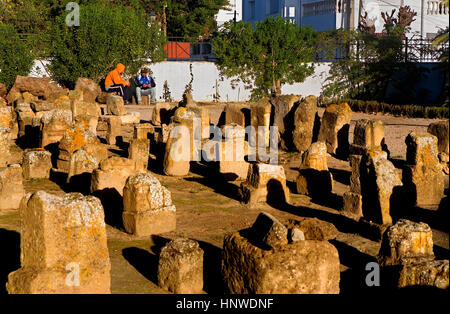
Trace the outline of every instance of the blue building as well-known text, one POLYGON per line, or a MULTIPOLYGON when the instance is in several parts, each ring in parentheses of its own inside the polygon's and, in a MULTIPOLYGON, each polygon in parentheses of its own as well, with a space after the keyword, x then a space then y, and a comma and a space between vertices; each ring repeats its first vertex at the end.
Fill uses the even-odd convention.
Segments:
POLYGON ((359 18, 360 14, 363 16, 367 14, 367 22, 375 27, 375 33, 382 33, 384 22, 381 15, 382 12, 390 12, 395 9, 397 13, 401 6, 410 6, 417 14, 414 21, 411 25, 411 31, 406 35, 410 38, 433 38, 442 30, 449 26, 449 10, 444 0, 243 0, 243 20, 252 23, 265 20, 268 16, 274 16, 278 15, 300 26, 312 26, 315 31, 322 31, 334 29, 355 29, 359 24, 359 18))
POLYGON ((314 30, 321 31, 343 28, 353 28, 354 22, 354 9, 352 0, 244 0, 243 7, 243 20, 252 23, 263 20, 270 16, 281 16, 300 26, 312 26, 314 30))

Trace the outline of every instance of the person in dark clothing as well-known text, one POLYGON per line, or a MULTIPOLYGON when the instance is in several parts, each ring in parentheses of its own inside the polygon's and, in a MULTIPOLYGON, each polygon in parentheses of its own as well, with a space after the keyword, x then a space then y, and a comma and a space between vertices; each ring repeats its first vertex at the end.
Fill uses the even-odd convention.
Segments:
POLYGON ((156 92, 155 87, 156 85, 152 77, 147 74, 147 69, 143 68, 141 70, 141 74, 137 76, 136 85, 136 98, 139 105, 140 105, 142 100, 142 96, 151 96, 151 102, 155 102, 156 100, 156 92))

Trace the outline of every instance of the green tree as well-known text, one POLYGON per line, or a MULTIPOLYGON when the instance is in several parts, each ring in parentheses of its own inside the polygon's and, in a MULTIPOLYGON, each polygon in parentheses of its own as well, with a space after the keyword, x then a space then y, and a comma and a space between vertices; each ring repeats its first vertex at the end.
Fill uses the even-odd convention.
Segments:
POLYGON ((187 0, 183 1, 175 0, 165 0, 161 1, 157 0, 141 0, 142 5, 149 10, 156 11, 158 18, 162 23, 166 22, 167 32, 167 37, 180 37, 192 41, 198 40, 201 37, 207 37, 217 30, 217 24, 215 18, 220 9, 224 9, 228 4, 228 0, 187 0))
POLYGON ((0 24, 0 82, 4 83, 8 88, 12 86, 17 75, 27 75, 31 69, 33 64, 34 56, 31 48, 26 41, 21 40, 17 32, 13 26, 0 24))
POLYGON ((276 18, 270 17, 260 23, 255 23, 254 28, 250 23, 242 22, 225 24, 225 29, 212 39, 213 50, 217 58, 217 64, 222 75, 229 77, 236 76, 249 86, 253 85, 252 98, 256 98, 268 95, 270 92, 280 94, 281 84, 303 82, 314 70, 314 66, 310 63, 314 58, 317 33, 310 27, 299 27, 277 16, 276 18))
POLYGON ((54 78, 60 83, 70 88, 74 87, 77 77, 87 77, 99 82, 119 61, 127 66, 127 73, 136 73, 141 66, 149 61, 156 62, 163 60, 165 56, 163 48, 166 40, 156 24, 150 24, 148 18, 143 11, 134 10, 121 6, 112 6, 98 2, 80 6, 80 27, 68 27, 65 22, 66 12, 57 17, 52 30, 51 64, 50 69, 54 78))
POLYGON ((48 41, 48 15, 49 11, 47 6, 43 2, 36 0, 21 1, 5 0, 0 2, 0 22, 6 25, 12 25, 22 39, 27 41, 30 47, 37 53, 44 55, 46 46, 45 45, 48 41))
POLYGON ((396 16, 394 9, 390 14, 381 13, 385 23, 383 33, 380 37, 376 35, 373 28, 367 26, 363 16, 359 31, 338 30, 321 34, 321 46, 329 46, 322 50, 326 55, 331 51, 340 55, 337 61, 332 63, 324 94, 329 97, 348 97, 356 99, 386 101, 387 87, 392 86, 400 92, 389 100, 399 102, 405 93, 410 93, 410 88, 420 77, 424 71, 411 60, 407 60, 403 47, 403 36, 410 31, 410 25, 417 14, 407 6, 400 8, 396 16))
MULTIPOLYGON (((441 104, 448 107, 450 103, 449 90, 449 79, 448 75, 449 63, 449 28, 447 25, 446 29, 442 30, 437 37, 433 40, 433 46, 435 49, 439 49, 440 57, 440 64, 439 69, 444 73, 445 81, 439 102, 441 104)), ((447 1, 442 1, 449 9, 449 0, 445 0, 447 1)))

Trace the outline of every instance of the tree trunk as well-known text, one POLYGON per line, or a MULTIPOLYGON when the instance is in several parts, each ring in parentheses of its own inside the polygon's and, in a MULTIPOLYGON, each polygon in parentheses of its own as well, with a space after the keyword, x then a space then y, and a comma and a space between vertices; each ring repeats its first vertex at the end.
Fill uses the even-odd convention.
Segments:
POLYGON ((276 83, 276 94, 277 96, 281 95, 281 84, 280 80, 277 80, 276 83))

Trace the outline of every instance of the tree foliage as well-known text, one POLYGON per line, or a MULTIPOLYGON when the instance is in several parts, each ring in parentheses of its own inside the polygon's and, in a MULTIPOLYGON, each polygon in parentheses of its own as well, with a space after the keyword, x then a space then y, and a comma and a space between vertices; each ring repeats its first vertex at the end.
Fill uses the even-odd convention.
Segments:
MULTIPOLYGON (((440 57, 440 64, 439 69, 444 73, 446 81, 442 92, 440 96, 440 104, 449 107, 450 102, 449 87, 450 89, 449 82, 448 72, 449 66, 449 27, 447 26, 444 30, 440 31, 438 35, 433 42, 433 46, 435 49, 439 49, 440 57)), ((448 9, 449 6, 449 0, 444 1, 448 9)))
POLYGON ((26 41, 21 40, 17 32, 12 25, 3 25, 0 21, 0 82, 5 84, 8 88, 12 86, 17 75, 27 75, 31 69, 33 64, 34 56, 31 48, 26 41))
POLYGON ((200 37, 207 37, 217 30, 217 24, 215 19, 215 15, 228 4, 228 0, 188 0, 184 1, 172 0, 167 0, 166 16, 167 18, 167 32, 168 37, 182 37, 187 39, 196 40, 200 37))
POLYGON ((54 78, 60 83, 68 87, 73 87, 78 77, 87 77, 97 81, 104 77, 118 62, 126 64, 128 73, 136 73, 142 65, 148 63, 150 58, 152 62, 161 61, 165 55, 163 48, 165 40, 157 25, 153 24, 149 27, 149 22, 143 11, 134 10, 121 6, 112 6, 98 2, 80 6, 80 27, 68 27, 65 22, 67 12, 63 12, 57 17, 52 30, 51 64, 50 69, 54 78))
POLYGON ((135 8, 139 8, 143 10, 148 14, 152 12, 156 14, 156 18, 160 22, 162 26, 166 23, 167 37, 177 37, 190 41, 195 41, 201 38, 208 38, 211 34, 217 30, 217 24, 214 16, 222 9, 225 9, 228 4, 228 0, 186 0, 182 1, 176 0, 110 0, 111 2, 129 6, 135 8))
POLYGON ((255 23, 254 28, 250 23, 242 22, 226 24, 223 31, 213 38, 212 43, 218 66, 222 74, 228 77, 236 76, 249 86, 253 85, 252 97, 256 98, 273 93, 280 93, 281 84, 302 82, 313 73, 314 66, 310 63, 314 57, 317 34, 311 27, 304 27, 300 28, 296 25, 292 24, 278 16, 275 18, 271 17, 259 23, 255 23))
POLYGON ((347 97, 355 99, 401 102, 402 95, 411 93, 410 87, 419 79, 424 72, 413 60, 407 60, 403 46, 403 36, 410 31, 410 25, 414 20, 416 13, 407 7, 401 7, 395 17, 395 9, 390 14, 386 13, 381 14, 385 24, 382 36, 375 34, 374 28, 366 25, 364 16, 361 22, 360 29, 355 31, 339 30, 322 33, 320 41, 325 48, 323 52, 329 53, 330 51, 339 56, 338 60, 331 65, 330 74, 326 84, 324 94, 329 97, 347 97), (393 95, 391 99, 385 99, 390 85, 398 91, 397 95, 393 95))

